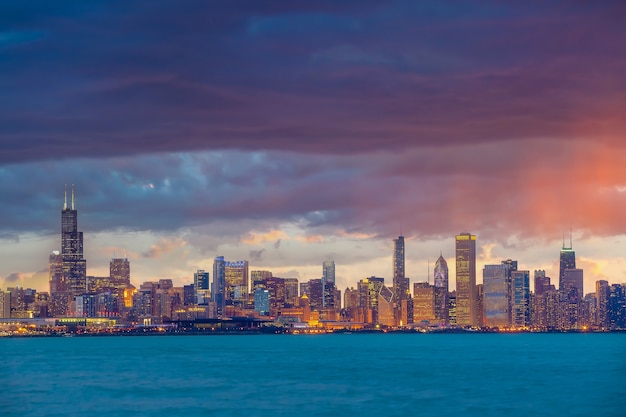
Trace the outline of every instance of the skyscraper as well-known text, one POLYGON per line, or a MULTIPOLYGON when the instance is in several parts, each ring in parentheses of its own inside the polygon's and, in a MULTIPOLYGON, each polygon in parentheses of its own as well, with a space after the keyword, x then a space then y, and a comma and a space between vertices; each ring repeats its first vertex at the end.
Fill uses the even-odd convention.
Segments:
POLYGON ((328 283, 335 284, 335 262, 332 260, 328 260, 323 262, 323 279, 324 283, 328 283))
POLYGON ((530 325, 530 271, 511 271, 511 286, 512 324, 517 327, 524 327, 530 325))
POLYGON ((503 264, 497 265, 485 265, 483 272, 483 287, 484 325, 488 327, 507 327, 510 325, 509 302, 509 285, 508 278, 510 274, 511 264, 503 264))
POLYGON ((477 306, 476 277, 476 236, 469 233, 462 233, 456 236, 456 320, 458 326, 472 326, 477 325, 477 306))
POLYGON ((572 248, 572 244, 571 235, 570 236, 570 243, 569 247, 565 247, 565 241, 563 242, 563 246, 560 252, 560 260, 559 283, 559 290, 562 290, 565 286, 564 287, 565 270, 570 269, 576 269, 576 261, 575 252, 572 248))
POLYGON ((71 204, 68 208, 67 199, 67 191, 65 191, 64 198, 64 205, 62 213, 61 253, 63 260, 63 272, 68 291, 71 297, 75 297, 86 292, 86 261, 83 257, 83 233, 78 231, 77 216, 77 211, 75 208, 75 199, 74 186, 72 186, 71 204))
POLYGON ((394 244, 393 259, 393 278, 394 300, 397 305, 400 305, 401 300, 409 298, 409 280, 405 276, 405 247, 404 236, 399 236, 398 238, 393 240, 394 244))
POLYGON ((111 282, 115 285, 120 285, 130 286, 130 263, 127 258, 113 258, 110 262, 110 276, 111 282))
POLYGON ((449 273, 446 261, 441 254, 435 263, 434 272, 434 280, 435 302, 434 309, 435 319, 440 323, 447 324, 449 320, 448 319, 449 312, 448 311, 448 293, 449 289, 448 278, 449 273))
POLYGON ((226 285, 225 272, 225 266, 226 262, 223 256, 219 256, 215 258, 213 266, 213 281, 211 290, 212 300, 216 305, 218 318, 222 319, 225 305, 225 289, 226 285))
POLYGON ((203 305, 208 303, 210 291, 209 276, 209 272, 202 270, 198 270, 194 275, 194 304, 203 305))

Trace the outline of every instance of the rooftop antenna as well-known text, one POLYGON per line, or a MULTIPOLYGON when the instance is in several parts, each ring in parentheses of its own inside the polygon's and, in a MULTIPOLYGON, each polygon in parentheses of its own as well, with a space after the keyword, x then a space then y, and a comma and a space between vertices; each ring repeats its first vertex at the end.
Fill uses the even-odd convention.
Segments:
POLYGON ((570 224, 570 249, 574 248, 573 247, 572 242, 572 228, 570 224))
POLYGON ((563 232, 563 237, 562 248, 565 249, 565 236, 563 232))
POLYGON ((428 258, 427 275, 427 281, 429 285, 430 283, 430 259, 428 258))
POLYGON ((67 184, 65 184, 64 187, 64 201, 63 210, 67 210, 67 184))
POLYGON ((72 194, 71 209, 74 210, 75 210, 75 197, 74 188, 74 184, 72 184, 72 194))

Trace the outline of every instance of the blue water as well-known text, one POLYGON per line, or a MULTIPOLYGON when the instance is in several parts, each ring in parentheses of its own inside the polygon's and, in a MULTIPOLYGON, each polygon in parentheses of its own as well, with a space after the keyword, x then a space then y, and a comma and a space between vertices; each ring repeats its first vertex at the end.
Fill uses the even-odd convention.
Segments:
POLYGON ((0 339, 0 416, 307 416, 527 416, 625 416, 626 334, 337 334, 327 335, 160 336, 0 339))

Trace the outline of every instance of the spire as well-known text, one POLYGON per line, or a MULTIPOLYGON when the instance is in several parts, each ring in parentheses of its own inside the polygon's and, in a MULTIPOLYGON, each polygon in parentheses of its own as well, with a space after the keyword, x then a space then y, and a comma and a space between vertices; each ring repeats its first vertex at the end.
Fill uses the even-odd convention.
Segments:
POLYGON ((73 210, 75 210, 75 199, 74 184, 72 184, 72 191, 71 208, 73 210))
POLYGON ((67 186, 65 183, 64 190, 64 201, 63 210, 67 210, 67 186))
POLYGON ((572 239, 572 229, 570 225, 570 246, 569 246, 571 250, 573 248, 572 239))

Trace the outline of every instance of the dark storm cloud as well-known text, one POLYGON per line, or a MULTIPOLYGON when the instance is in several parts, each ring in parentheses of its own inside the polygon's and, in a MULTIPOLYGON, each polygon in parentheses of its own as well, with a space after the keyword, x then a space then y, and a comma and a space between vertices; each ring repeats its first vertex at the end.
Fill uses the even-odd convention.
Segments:
POLYGON ((624 7, 621 2, 516 3, 484 2, 263 2, 251 1, 182 3, 171 1, 116 2, 43 1, 39 2, 4 2, 0 7, 0 164, 58 158, 93 157, 209 149, 284 150, 333 154, 481 142, 505 139, 597 137, 616 143, 623 139, 626 78, 624 7))

